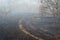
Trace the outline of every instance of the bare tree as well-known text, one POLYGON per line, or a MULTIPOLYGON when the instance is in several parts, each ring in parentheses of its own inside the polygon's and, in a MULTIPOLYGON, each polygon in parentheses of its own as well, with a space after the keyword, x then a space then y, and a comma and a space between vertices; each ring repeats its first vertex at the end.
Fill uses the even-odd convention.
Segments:
POLYGON ((40 10, 40 15, 43 16, 51 16, 49 17, 53 16, 57 16, 58 14, 58 0, 42 0, 39 8, 40 9, 39 12, 40 10))

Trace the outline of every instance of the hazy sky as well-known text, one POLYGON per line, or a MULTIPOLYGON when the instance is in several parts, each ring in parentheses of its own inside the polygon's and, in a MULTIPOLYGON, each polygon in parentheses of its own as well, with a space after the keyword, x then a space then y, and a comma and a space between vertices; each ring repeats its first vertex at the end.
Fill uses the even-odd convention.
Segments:
POLYGON ((1 5, 0 8, 2 8, 4 10, 6 9, 8 11, 8 10, 11 10, 16 12, 27 12, 28 13, 28 12, 31 12, 31 13, 38 13, 39 8, 38 7, 39 7, 39 1, 38 0, 0 0, 0 4, 1 5), (3 7, 5 7, 3 8, 3 7), (6 8, 4 9, 4 8, 6 8))

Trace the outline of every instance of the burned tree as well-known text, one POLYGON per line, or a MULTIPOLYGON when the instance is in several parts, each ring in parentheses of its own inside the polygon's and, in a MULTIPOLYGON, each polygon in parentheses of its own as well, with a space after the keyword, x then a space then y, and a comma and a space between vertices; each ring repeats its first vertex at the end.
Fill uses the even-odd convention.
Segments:
POLYGON ((41 3, 39 8, 40 10, 40 15, 42 16, 44 16, 47 17, 45 16, 49 17, 47 16, 51 17, 58 16, 58 0, 43 0, 39 3, 41 3))

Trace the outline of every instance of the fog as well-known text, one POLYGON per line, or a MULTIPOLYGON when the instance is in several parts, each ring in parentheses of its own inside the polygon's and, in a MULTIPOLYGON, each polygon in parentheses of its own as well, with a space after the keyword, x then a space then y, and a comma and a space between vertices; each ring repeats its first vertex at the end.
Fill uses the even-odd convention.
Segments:
POLYGON ((25 16, 26 17, 27 17, 32 14, 36 14, 40 12, 38 11, 39 9, 39 3, 40 5, 39 0, 0 0, 0 19, 1 17, 0 21, 2 22, 3 20, 6 21, 4 20, 8 21, 7 20, 13 21, 19 19, 21 17, 25 16), (28 16, 26 16, 26 15, 27 15, 28 16))
POLYGON ((39 1, 37 0, 0 0, 0 10, 7 12, 9 11, 11 12, 15 12, 14 15, 16 12, 25 13, 38 13, 39 5, 39 1))
MULTIPOLYGON (((36 34, 37 36, 40 36, 40 35, 37 35, 37 34, 39 34, 40 31, 44 34, 44 32, 48 32, 52 34, 60 34, 60 31, 59 30, 60 30, 60 22, 59 21, 60 21, 60 11, 59 11, 60 10, 60 2, 57 3, 56 5, 56 2, 55 2, 56 0, 54 1, 54 0, 52 0, 50 1, 50 0, 46 0, 44 1, 44 0, 42 0, 43 2, 41 3, 41 0, 0 0, 0 29, 1 31, 0 31, 0 35, 1 35, 0 38, 2 40, 5 38, 6 39, 8 38, 9 39, 10 37, 12 37, 11 39, 13 39, 13 37, 15 38, 16 37, 17 38, 17 36, 16 35, 18 35, 19 36, 19 34, 22 34, 17 31, 20 31, 20 29, 19 29, 18 25, 19 25, 19 22, 22 18, 25 18, 22 20, 23 21, 23 24, 22 25, 24 25, 26 29, 27 28, 28 31, 32 31, 32 33, 36 32, 35 34, 36 34), (37 30, 34 30, 33 29, 31 30, 29 26, 25 26, 25 24, 27 24, 28 23, 29 24, 30 21, 30 24, 33 24, 37 26, 34 26, 34 28, 36 28, 37 30), (39 14, 39 15, 35 15, 35 14, 39 14), (58 7, 57 4, 59 5, 58 7), (33 16, 31 17, 31 16, 33 16), (26 23, 26 22, 28 22, 26 23), (47 29, 45 30, 45 29, 47 29), (43 30, 41 31, 41 30, 43 30), (46 30, 48 30, 46 31, 46 30), (3 36, 1 37, 1 36, 3 36), (59 3, 59 4, 58 3, 59 3), (29 29, 30 29, 30 30, 29 29), (33 31, 32 30, 33 30, 33 31), (43 32, 42 31, 43 31, 43 32), (15 33, 16 33, 16 34, 15 33), (13 37, 12 37, 13 36, 13 37), (15 36, 15 37, 14 36, 15 36)), ((23 39, 23 36, 22 39, 23 39)), ((42 36, 42 35, 41 35, 42 36)), ((20 36, 21 37, 21 36, 20 36)), ((45 38, 45 37, 44 38, 45 38)))
POLYGON ((21 36, 21 39, 19 40, 23 40, 24 39, 24 35, 26 35, 21 32, 20 31, 19 27, 18 26, 19 20, 22 20, 20 19, 24 17, 22 16, 27 17, 32 14, 35 13, 33 14, 38 13, 39 13, 38 10, 39 8, 38 7, 39 5, 38 0, 0 0, 0 40, 10 40, 15 39, 13 40, 18 40, 17 37, 17 35, 19 39, 21 36), (22 38, 22 36, 23 36, 23 37, 22 38))

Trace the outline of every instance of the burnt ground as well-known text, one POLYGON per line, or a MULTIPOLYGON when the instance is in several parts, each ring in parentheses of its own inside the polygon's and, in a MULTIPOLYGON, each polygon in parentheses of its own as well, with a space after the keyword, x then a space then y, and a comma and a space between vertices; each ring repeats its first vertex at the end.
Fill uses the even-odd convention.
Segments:
POLYGON ((28 35, 27 35, 20 30, 18 26, 19 20, 21 19, 21 15, 17 15, 13 16, 9 15, 10 16, 5 16, 1 15, 0 18, 0 40, 35 40, 35 39, 31 37, 28 35))
MULTIPOLYGON (((28 17, 32 15, 28 14, 27 15, 25 14, 19 15, 21 14, 16 15, 18 14, 14 15, 11 14, 7 15, 2 15, 4 14, 0 15, 0 40, 37 40, 31 37, 32 36, 27 35, 19 29, 18 23, 19 25, 19 20, 21 20, 24 16, 25 20, 27 18, 30 18, 28 17)), ((26 27, 25 26, 25 28, 26 28, 26 27)), ((32 30, 31 29, 31 31, 32 31, 32 30)), ((44 38, 45 38, 45 37, 44 36, 44 38)))

